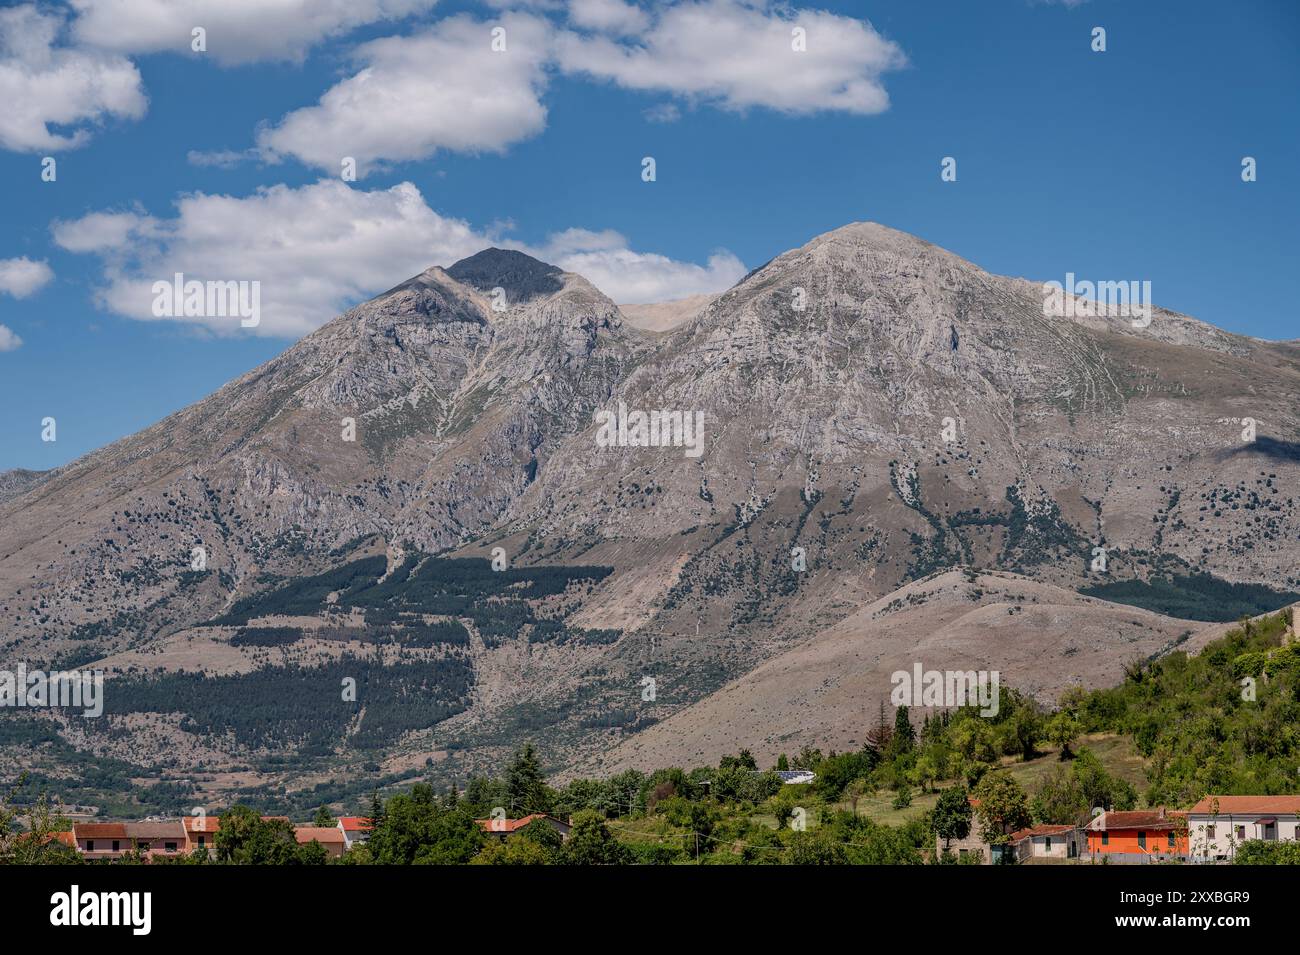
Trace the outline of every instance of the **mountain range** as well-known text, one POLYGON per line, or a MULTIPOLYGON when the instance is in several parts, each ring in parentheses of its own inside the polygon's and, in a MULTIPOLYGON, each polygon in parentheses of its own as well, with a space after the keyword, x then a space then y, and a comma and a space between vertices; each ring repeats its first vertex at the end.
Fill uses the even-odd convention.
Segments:
POLYGON ((95 666, 109 671, 105 720, 50 713, 17 744, 8 757, 68 780, 67 748, 216 801, 235 791, 297 792, 355 771, 461 778, 527 738, 540 741, 554 771, 685 763, 748 747, 762 759, 812 742, 859 745, 898 668, 992 669, 1049 705, 1065 686, 1113 683, 1127 661, 1203 644, 1223 621, 1300 600, 1300 342, 1246 338, 1155 306, 1145 327, 1120 315, 1046 315, 1042 283, 994 275, 928 242, 874 223, 852 223, 776 257, 715 298, 622 308, 583 278, 514 251, 493 249, 423 273, 337 317, 269 362, 153 426, 53 471, 0 474, 0 665, 95 666), (672 442, 598 441, 598 413, 703 416, 699 456, 672 442))

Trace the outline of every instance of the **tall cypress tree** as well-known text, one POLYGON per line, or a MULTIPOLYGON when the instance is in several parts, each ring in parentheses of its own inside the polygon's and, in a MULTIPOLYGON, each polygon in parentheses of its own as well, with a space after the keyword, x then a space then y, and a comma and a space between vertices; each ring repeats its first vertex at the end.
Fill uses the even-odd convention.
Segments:
POLYGON ((902 754, 911 752, 915 745, 915 731, 910 721, 909 708, 905 705, 901 705, 896 709, 893 731, 892 750, 893 754, 902 754))

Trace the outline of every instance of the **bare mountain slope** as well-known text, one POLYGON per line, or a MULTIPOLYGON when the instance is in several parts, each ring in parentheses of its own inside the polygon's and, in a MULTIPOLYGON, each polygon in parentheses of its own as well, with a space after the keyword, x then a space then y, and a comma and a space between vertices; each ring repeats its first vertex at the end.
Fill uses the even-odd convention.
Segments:
POLYGON ((575 773, 609 774, 631 767, 715 764, 720 757, 747 747, 764 766, 773 763, 780 753, 796 753, 805 746, 842 750, 860 748, 881 702, 889 706, 894 671, 912 672, 918 662, 926 670, 997 670, 1002 684, 1031 693, 1051 706, 1064 688, 1077 684, 1089 689, 1121 682, 1126 664, 1178 648, 1191 652, 1223 633, 1223 625, 1183 621, 1086 597, 1016 575, 996 572, 968 575, 954 570, 911 583, 861 609, 799 646, 771 659, 697 703, 574 768, 575 773))

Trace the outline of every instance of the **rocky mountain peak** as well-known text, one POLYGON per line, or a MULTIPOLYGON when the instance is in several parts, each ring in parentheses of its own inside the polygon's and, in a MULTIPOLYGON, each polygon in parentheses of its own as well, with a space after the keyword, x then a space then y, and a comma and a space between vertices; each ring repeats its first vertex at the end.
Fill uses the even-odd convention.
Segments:
POLYGON ((504 289, 509 301, 520 302, 557 293, 564 288, 563 270, 519 251, 492 247, 457 262, 444 271, 455 280, 485 292, 499 287, 504 289))

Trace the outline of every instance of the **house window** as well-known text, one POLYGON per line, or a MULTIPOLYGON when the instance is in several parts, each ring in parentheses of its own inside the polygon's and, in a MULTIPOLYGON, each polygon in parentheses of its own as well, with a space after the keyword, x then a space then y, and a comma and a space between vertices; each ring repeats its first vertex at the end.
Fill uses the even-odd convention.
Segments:
POLYGON ((1216 826, 1213 824, 1209 824, 1205 826, 1206 839, 1212 841, 1216 839, 1216 826))
POLYGON ((1174 832, 1169 832, 1167 838, 1167 845, 1169 849, 1176 849, 1176 837, 1174 832))
POLYGON ((1109 845, 1109 834, 1107 831, 1103 831, 1101 835, 1101 843, 1104 847, 1109 845))
POLYGON ((1236 838, 1239 840, 1245 840, 1245 825, 1237 825, 1236 828, 1236 838))
POLYGON ((1146 833, 1140 831, 1137 836, 1138 846, 1141 849, 1145 849, 1147 844, 1146 839, 1146 833))
POLYGON ((116 851, 120 851, 120 840, 112 840, 112 850, 116 852, 116 851))
POLYGON ((205 846, 205 837, 202 835, 198 835, 198 846, 201 848, 205 846))
POLYGON ((175 842, 165 842, 164 847, 165 851, 172 852, 176 851, 177 845, 175 842))
POLYGON ((145 852, 149 851, 152 845, 148 842, 143 842, 137 844, 139 850, 145 852))
POLYGON ((1049 835, 1045 840, 1045 851, 1050 853, 1052 849, 1052 840, 1049 835))
POLYGON ((86 845, 86 851, 95 851, 95 844, 93 840, 87 840, 86 845))

